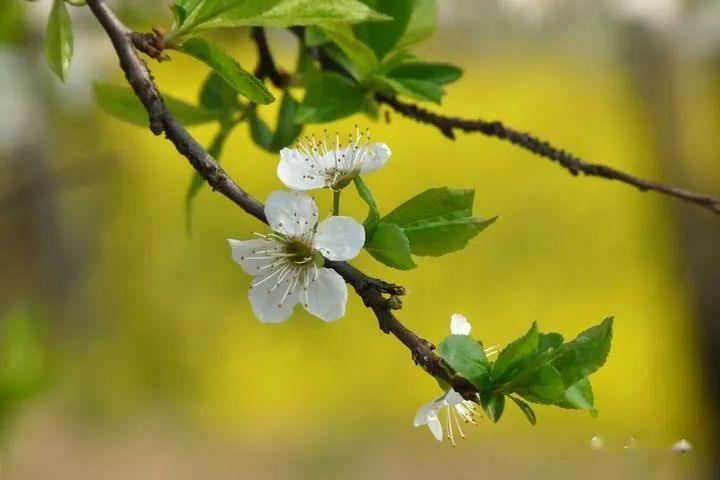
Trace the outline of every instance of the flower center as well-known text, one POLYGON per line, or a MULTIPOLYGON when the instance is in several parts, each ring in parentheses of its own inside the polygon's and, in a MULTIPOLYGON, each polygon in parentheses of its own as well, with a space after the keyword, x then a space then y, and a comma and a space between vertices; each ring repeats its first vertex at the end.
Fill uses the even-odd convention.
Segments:
POLYGON ((313 260, 313 252, 310 246, 303 242, 297 239, 288 239, 283 248, 284 252, 288 255, 286 260, 296 265, 300 265, 307 264, 313 260))
POLYGON ((343 189, 353 181, 353 180, 360 172, 359 168, 349 171, 347 171, 341 168, 333 168, 325 170, 324 174, 328 180, 328 184, 327 187, 335 191, 343 189))
POLYGON ((308 164, 310 172, 306 177, 313 179, 318 176, 325 180, 325 187, 335 190, 340 190, 348 186, 359 173, 363 164, 372 153, 370 149, 370 134, 369 129, 362 132, 356 124, 355 138, 351 133, 346 144, 341 145, 339 134, 335 135, 334 143, 329 137, 326 129, 320 141, 313 136, 307 136, 296 144, 296 148, 308 164))
POLYGON ((301 239, 295 238, 287 238, 283 243, 282 251, 287 262, 296 267, 306 266, 309 267, 312 263, 317 267, 323 267, 325 259, 322 254, 318 251, 313 250, 309 244, 301 239))

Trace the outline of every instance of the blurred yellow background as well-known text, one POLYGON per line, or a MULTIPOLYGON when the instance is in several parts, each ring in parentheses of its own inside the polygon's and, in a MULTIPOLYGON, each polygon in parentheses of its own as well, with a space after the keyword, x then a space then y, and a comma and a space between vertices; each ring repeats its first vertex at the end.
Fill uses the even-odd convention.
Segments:
MULTIPOLYGON (((538 425, 532 428, 513 405, 497 426, 484 419, 455 450, 410 423, 418 407, 439 395, 435 382, 412 363, 408 351, 393 338, 381 333, 372 314, 351 294, 346 318, 328 325, 298 310, 288 322, 263 326, 253 316, 246 297, 250 279, 230 259, 226 238, 244 239, 266 228, 207 187, 195 200, 192 237, 185 232, 184 197, 192 170, 167 141, 96 111, 79 116, 54 111, 47 138, 52 168, 59 171, 78 161, 94 170, 97 180, 57 193, 58 220, 84 257, 75 285, 38 308, 56 339, 54 380, 45 393, 24 407, 12 426, 0 478, 23 479, 66 478, 308 478, 558 478, 697 479, 709 446, 692 304, 688 298, 675 216, 678 204, 654 194, 642 194, 622 184, 589 178, 573 178, 558 167, 507 144, 477 135, 462 135, 453 143, 436 131, 393 114, 389 124, 357 116, 327 127, 345 133, 355 125, 370 126, 374 139, 388 143, 394 153, 386 167, 365 178, 384 214, 420 191, 437 186, 475 188, 475 215, 501 218, 461 252, 439 258, 415 258, 420 268, 406 273, 385 268, 364 253, 353 263, 368 273, 404 285, 409 292, 399 317, 409 328, 436 343, 448 333, 450 314, 464 313, 484 343, 504 345, 537 321, 542 329, 571 336, 611 314, 617 318, 609 364, 592 378, 599 416, 537 406, 538 425), (674 456, 668 446, 685 437, 698 447, 692 456, 674 456), (605 440, 605 450, 592 452, 588 442, 596 434, 605 440)), ((451 88, 440 110, 455 115, 499 120, 549 139, 583 157, 655 179, 667 179, 646 108, 624 63, 529 47, 505 47, 499 52, 446 49, 441 38, 424 49, 426 58, 456 62, 466 70, 463 79, 451 88)), ((7 265, 0 274, 6 305, 34 298, 33 288, 47 269, 12 226, 23 220, 22 211, 0 213, 7 265)), ((277 157, 254 148, 244 125, 230 139, 222 162, 233 178, 260 201, 281 185, 275 174, 277 157)), ((207 70, 177 53, 171 62, 151 66, 163 91, 192 102, 207 70)), ((702 80, 681 87, 684 112, 708 130, 718 114, 702 100, 712 86, 702 80)), ((698 160, 693 186, 710 191, 718 160, 716 145, 708 144, 711 163, 698 160)), ((343 213, 363 219, 367 208, 350 189, 343 196, 343 213)), ((281 63, 291 65, 290 50, 281 37, 277 47, 281 63)), ((254 64, 253 51, 234 46, 242 65, 254 64)), ((315 195, 322 210, 330 211, 331 195, 323 190, 315 195)), ((213 136, 214 126, 190 130, 205 143, 213 136)), ((273 124, 275 105, 262 109, 262 116, 273 124)), ((120 86, 123 79, 115 73, 108 78, 120 86)), ((112 55, 106 41, 101 51, 112 55)))

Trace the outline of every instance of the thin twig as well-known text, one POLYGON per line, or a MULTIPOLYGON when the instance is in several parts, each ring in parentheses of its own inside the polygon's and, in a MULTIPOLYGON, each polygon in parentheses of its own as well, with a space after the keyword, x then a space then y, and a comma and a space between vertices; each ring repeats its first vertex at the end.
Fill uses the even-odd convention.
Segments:
POLYGON ((413 104, 401 101, 396 98, 377 93, 376 98, 378 102, 388 105, 395 111, 418 122, 436 126, 445 137, 455 140, 455 129, 468 133, 478 132, 487 136, 499 138, 559 164, 575 176, 580 174, 618 181, 631 185, 642 191, 655 191, 707 209, 720 216, 720 199, 704 194, 700 194, 637 177, 605 165, 585 162, 580 158, 530 134, 522 132, 506 126, 500 121, 471 120, 440 115, 413 104))
POLYGON ((286 86, 288 81, 289 76, 285 73, 279 71, 269 48, 264 28, 262 27, 251 27, 251 36, 255 42, 258 54, 258 64, 255 71, 255 76, 261 80, 268 78, 275 87, 282 88, 286 86))
MULTIPOLYGON (((251 215, 267 224, 263 204, 256 200, 236 184, 212 157, 173 117, 166 107, 147 66, 138 56, 132 41, 134 33, 123 24, 102 0, 87 0, 87 4, 106 32, 113 44, 126 78, 148 113, 150 129, 156 136, 164 133, 167 138, 214 190, 225 196, 251 215)), ((401 306, 398 297, 406 292, 402 287, 369 277, 348 263, 327 261, 327 266, 337 271, 362 299, 365 305, 373 310, 382 331, 393 335, 410 350, 414 361, 435 377, 451 385, 467 399, 477 400, 478 391, 468 380, 450 373, 442 360, 434 351, 434 346, 407 328, 395 317, 393 311, 401 306)))
MULTIPOLYGON (((455 140, 455 129, 468 133, 476 132, 507 141, 536 155, 550 160, 559 164, 574 176, 582 174, 621 182, 635 187, 641 191, 654 191, 707 209, 720 216, 720 199, 706 194, 701 194, 641 178, 602 164, 590 163, 529 133, 522 132, 507 126, 499 121, 472 120, 438 114, 411 103, 404 102, 394 97, 378 93, 374 96, 378 102, 387 105, 402 115, 436 127, 445 137, 455 140)), ((287 83, 288 77, 281 77, 277 69, 262 28, 254 27, 252 36, 257 45, 260 62, 256 73, 262 78, 266 76, 270 78, 274 85, 279 87, 287 83)), ((345 75, 350 75, 320 48, 307 48, 324 71, 338 72, 345 75)), ((304 45, 305 27, 293 27, 291 31, 304 45)))

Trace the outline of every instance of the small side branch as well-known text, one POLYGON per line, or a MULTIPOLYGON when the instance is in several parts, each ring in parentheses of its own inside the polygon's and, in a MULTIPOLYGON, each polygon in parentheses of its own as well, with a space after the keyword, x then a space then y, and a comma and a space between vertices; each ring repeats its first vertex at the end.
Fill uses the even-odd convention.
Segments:
POLYGON ((282 88, 287 85, 289 78, 287 74, 280 71, 276 65, 268 44, 264 28, 260 27, 251 27, 251 35, 256 45, 259 59, 257 67, 255 71, 255 76, 262 80, 268 78, 276 88, 282 88))
POLYGON ((376 94, 377 101, 388 106, 402 115, 422 123, 434 126, 445 136, 450 139, 455 139, 455 129, 468 133, 477 132, 487 136, 507 141, 536 155, 550 160, 558 164, 575 176, 582 174, 621 182, 633 186, 641 191, 654 191, 707 209, 720 216, 720 199, 705 194, 701 194, 643 179, 602 164, 588 163, 576 156, 528 133, 521 132, 509 127, 498 121, 472 120, 441 115, 413 104, 401 101, 396 98, 381 94, 376 94))

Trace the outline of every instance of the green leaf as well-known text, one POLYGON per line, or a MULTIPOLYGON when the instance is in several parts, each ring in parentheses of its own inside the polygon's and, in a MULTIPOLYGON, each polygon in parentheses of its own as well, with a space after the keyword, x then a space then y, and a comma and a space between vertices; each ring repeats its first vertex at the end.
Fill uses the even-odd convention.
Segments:
POLYGON ((466 246, 468 242, 496 220, 496 218, 485 220, 472 216, 474 189, 452 189, 443 187, 430 189, 412 198, 398 207, 382 219, 382 223, 392 223, 398 225, 406 235, 410 243, 412 254, 424 256, 438 256, 460 250, 466 246))
POLYGON ((370 46, 379 59, 384 58, 397 44, 402 37, 410 21, 413 12, 414 0, 364 0, 366 4, 375 10, 391 17, 392 21, 359 24, 354 26, 354 30, 357 37, 364 43, 370 46))
POLYGON ((44 50, 46 62, 63 83, 66 79, 73 54, 73 34, 71 20, 66 6, 64 0, 53 0, 53 1, 45 33, 44 50))
MULTIPOLYGON (((328 57, 344 71, 349 73, 352 78, 357 82, 360 76, 357 70, 344 52, 337 44, 330 42, 323 46, 322 45, 322 50, 326 55, 328 57)), ((313 75, 318 73, 319 69, 315 72, 312 72, 313 75)))
POLYGON ((236 0, 203 0, 189 3, 199 3, 199 7, 184 16, 181 28, 185 33, 213 28, 247 26, 259 26, 283 28, 301 25, 314 25, 330 23, 355 23, 369 21, 388 20, 388 17, 373 10, 358 0, 247 0, 240 2, 236 0))
POLYGON ((373 79, 383 84, 395 93, 411 98, 418 101, 431 101, 440 104, 445 90, 440 86, 434 83, 422 80, 407 78, 393 78, 385 76, 378 76, 373 79))
POLYGON ((458 79, 462 74, 462 70, 450 64, 432 63, 412 61, 410 62, 402 62, 390 69, 384 68, 385 75, 376 77, 377 81, 383 83, 394 92, 421 101, 432 101, 439 104, 445 92, 442 86, 458 79))
POLYGON ((534 375, 542 368, 547 365, 551 365, 557 353, 557 349, 562 345, 563 339, 561 335, 556 333, 548 333, 550 334, 538 333, 537 350, 530 355, 525 356, 522 362, 519 362, 509 375, 504 375, 503 378, 495 378, 494 384, 503 384, 506 389, 510 386, 523 384, 534 375))
POLYGON ((422 41, 431 36, 436 31, 438 13, 436 0, 415 0, 412 14, 403 36, 396 45, 396 49, 401 49, 422 41))
POLYGON ((492 377, 494 383, 502 382, 514 369, 531 357, 535 356, 538 345, 539 335, 536 323, 535 322, 526 334, 512 342, 500 352, 492 368, 492 377))
POLYGON ((221 1, 197 0, 175 0, 173 5, 170 7, 172 12, 175 24, 175 27, 187 24, 192 20, 199 21, 198 17, 203 8, 207 8, 213 4, 221 4, 221 1))
MULTIPOLYGON (((222 14, 238 6, 238 0, 175 0, 174 4, 171 8, 175 21, 174 27, 179 28, 178 32, 171 31, 170 36, 173 44, 174 38, 184 34, 195 33, 200 30, 205 26, 207 28, 206 22, 219 18, 222 14)), ((253 0, 249 1, 243 1, 242 5, 248 8, 250 12, 260 13, 270 7, 276 2, 262 0, 256 1, 253 0)))
POLYGON ((365 92, 360 86, 344 76, 334 73, 322 73, 308 78, 305 96, 296 113, 295 122, 300 123, 322 123, 337 120, 351 115, 362 110, 364 104, 365 92))
POLYGON ((582 379, 575 384, 566 389, 563 399, 557 403, 558 406, 571 409, 588 410, 592 412, 590 413, 596 414, 594 407, 594 397, 591 384, 587 377, 582 379))
POLYGON ((540 333, 539 336, 538 349, 538 353, 542 353, 551 349, 555 350, 562 346, 564 339, 561 334, 552 332, 553 333, 540 333))
POLYGON ((537 371, 537 372, 513 390, 527 400, 531 402, 545 404, 555 404, 562 398, 565 392, 565 387, 558 371, 552 365, 545 365, 537 371))
POLYGON ((185 23, 187 17, 187 13, 185 9, 181 6, 174 4, 169 7, 173 16, 173 27, 176 28, 184 23, 185 23))
POLYGON ((289 90, 286 89, 283 94, 278 113, 276 128, 270 144, 270 150, 274 152, 278 152, 282 149, 292 144, 298 137, 302 131, 303 126, 294 122, 299 103, 292 97, 289 90))
POLYGON ((500 419, 504 411, 505 403, 505 398, 503 394, 497 393, 491 393, 489 394, 481 395, 481 404, 488 417, 493 423, 497 423, 500 419))
POLYGON ((513 396, 509 396, 513 401, 520 409, 532 425, 536 425, 536 416, 534 411, 530 405, 519 399, 513 396))
POLYGON ((273 102, 274 98, 261 81, 241 67, 239 63, 217 46, 202 38, 193 38, 184 42, 178 49, 183 52, 201 61, 213 69, 239 93, 255 103, 266 104, 273 102))
POLYGON ((374 52, 366 45, 355 37, 352 30, 349 25, 342 25, 336 24, 321 26, 322 30, 343 52, 351 63, 357 80, 362 81, 368 78, 378 67, 378 61, 374 52))
POLYGON ((27 13, 26 7, 21 3, 14 0, 0 0, 0 12, 3 12, 0 16, 0 45, 5 45, 16 46, 26 38, 26 31, 28 30, 27 13))
POLYGON ((37 393, 46 381, 48 376, 48 364, 42 338, 40 323, 32 311, 26 308, 16 308, 3 316, 0 326, 2 326, 0 333, 0 395, 5 401, 18 402, 26 399, 37 393))
POLYGON ((398 226, 392 224, 378 223, 374 233, 370 239, 366 239, 365 249, 377 260, 387 266, 401 270, 409 270, 417 267, 411 256, 409 243, 407 238, 398 226))
MULTIPOLYGON (((191 223, 192 217, 192 202, 202 188, 206 183, 203 177, 194 172, 186 195, 186 224, 188 235, 192 234, 192 227, 191 223)), ((225 143, 235 124, 231 124, 221 127, 211 142, 207 150, 210 155, 219 163, 221 158, 225 143)))
POLYGON ((468 335, 450 335, 441 342, 438 347, 438 353, 454 371, 468 380, 476 386, 480 392, 486 391, 490 384, 490 380, 489 376, 490 366, 483 348, 482 344, 468 335))
POLYGON ((406 62, 414 61, 417 57, 410 52, 406 51, 401 51, 393 54, 383 60, 377 69, 376 74, 383 75, 394 69, 400 65, 406 62))
POLYGON ((375 99, 375 98, 371 96, 367 96, 365 99, 365 103, 363 108, 363 112, 370 118, 375 121, 378 121, 380 117, 380 113, 379 104, 375 99))
POLYGON ((411 79, 424 81, 439 85, 444 85, 457 81, 462 75, 463 71, 454 65, 441 63, 415 62, 406 62, 389 71, 387 76, 394 79, 411 79))
POLYGON ((236 90, 214 70, 209 74, 200 90, 199 99, 199 105, 204 108, 221 112, 226 117, 230 116, 239 108, 239 104, 236 90))
POLYGON ((323 45, 331 41, 329 38, 322 30, 322 29, 316 26, 310 26, 306 28, 304 40, 305 46, 310 47, 315 47, 323 45))
POLYGON ((264 150, 274 153, 274 151, 272 147, 273 133, 264 121, 258 116, 256 111, 251 111, 248 116, 248 120, 252 141, 258 146, 264 150))
POLYGON ((561 374, 564 385, 572 385, 595 372, 605 363, 611 347, 613 318, 609 317, 601 323, 582 332, 578 337, 562 346, 558 351, 553 364, 561 374))
MULTIPOLYGON (((110 115, 127 122, 138 126, 147 127, 149 123, 147 112, 140 101, 129 87, 122 87, 99 84, 95 84, 94 87, 96 99, 100 108, 110 115)), ((195 106, 167 95, 162 96, 169 110, 182 125, 189 126, 220 120, 221 116, 219 112, 195 106)))
POLYGON ((366 241, 374 236, 376 230, 380 219, 379 210, 369 189, 359 175, 353 178, 353 180, 359 195, 368 206, 369 210, 368 215, 363 224, 365 229, 366 241))

